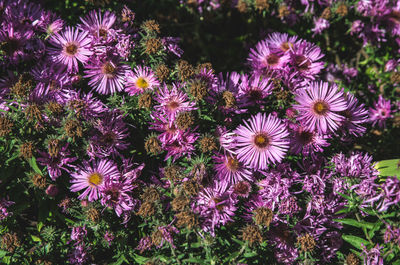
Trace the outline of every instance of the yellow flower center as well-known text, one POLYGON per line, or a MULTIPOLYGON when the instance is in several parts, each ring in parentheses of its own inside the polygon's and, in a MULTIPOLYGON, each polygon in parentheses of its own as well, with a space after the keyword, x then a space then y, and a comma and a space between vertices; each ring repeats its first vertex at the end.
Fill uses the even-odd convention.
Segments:
POLYGON ((89 184, 92 186, 96 186, 100 185, 103 181, 103 176, 100 174, 96 172, 94 173, 92 173, 89 177, 89 184))
POLYGON ((226 164, 228 168, 232 171, 237 171, 239 167, 239 161, 235 158, 229 157, 227 161, 227 164, 226 164))
POLYGON ((145 78, 141 77, 139 77, 136 82, 136 86, 142 89, 143 90, 148 88, 149 86, 149 84, 145 78))
POLYGON ((320 101, 316 102, 313 106, 313 109, 316 113, 320 115, 324 115, 328 112, 329 108, 329 107, 326 103, 322 101, 320 101))
POLYGON ((257 134, 254 139, 254 143, 257 147, 262 148, 264 148, 268 146, 269 142, 268 136, 266 134, 262 133, 258 134, 257 134))

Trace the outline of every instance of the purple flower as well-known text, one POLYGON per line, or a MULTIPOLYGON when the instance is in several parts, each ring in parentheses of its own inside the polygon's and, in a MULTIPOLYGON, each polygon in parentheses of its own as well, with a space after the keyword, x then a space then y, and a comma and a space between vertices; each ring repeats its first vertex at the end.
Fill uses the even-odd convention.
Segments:
POLYGON ((220 182, 224 185, 230 186, 244 180, 253 181, 252 173, 247 169, 243 165, 236 157, 229 154, 223 155, 222 154, 213 157, 215 164, 216 176, 220 182))
POLYGON ((81 244, 75 245, 72 251, 68 254, 69 258, 69 262, 73 264, 82 265, 86 263, 88 259, 88 255, 87 251, 89 250, 89 247, 86 247, 83 243, 81 244))
POLYGON ((282 42, 278 45, 278 41, 275 41, 274 45, 270 45, 268 39, 260 41, 256 46, 256 50, 252 49, 251 50, 248 60, 254 70, 258 71, 262 71, 264 72, 270 70, 282 70, 287 63, 289 62, 290 58, 287 53, 282 53, 283 49, 284 49, 288 46, 289 50, 289 42, 282 42))
POLYGON ((106 231, 104 235, 104 238, 110 247, 112 241, 113 241, 115 237, 112 233, 113 232, 106 231))
POLYGON ((317 46, 306 41, 302 41, 293 47, 290 54, 291 56, 291 63, 297 71, 300 76, 313 80, 315 79, 315 77, 323 68, 324 63, 319 61, 324 55, 322 54, 321 49, 317 46))
POLYGON ((214 236, 215 234, 215 229, 222 225, 226 224, 228 222, 233 220, 232 218, 236 209, 236 199, 227 191, 227 187, 225 187, 219 182, 215 182, 213 186, 208 187, 199 192, 198 196, 194 202, 192 206, 195 212, 199 214, 203 218, 203 222, 202 227, 204 231, 209 232, 214 236))
POLYGON ((116 15, 113 13, 107 10, 102 14, 101 10, 96 11, 92 10, 84 18, 80 18, 81 22, 80 28, 84 30, 89 32, 96 40, 105 39, 110 34, 112 30, 112 26, 113 26, 116 20, 116 15))
POLYGON ((378 176, 379 172, 375 169, 372 156, 369 156, 367 153, 363 154, 359 152, 355 152, 348 158, 342 153, 337 154, 332 158, 331 162, 335 167, 335 171, 340 174, 344 177, 363 178, 368 178, 372 176, 374 177, 378 176))
POLYGON ((363 259, 363 261, 364 265, 383 265, 384 263, 383 256, 382 258, 381 252, 383 248, 383 247, 378 244, 373 248, 372 248, 369 250, 362 244, 361 243, 362 251, 360 255, 363 259))
POLYGON ((173 140, 165 144, 163 144, 163 148, 167 151, 167 153, 164 160, 168 160, 169 157, 172 157, 172 161, 174 161, 179 158, 183 156, 187 156, 190 159, 191 155, 195 149, 193 144, 197 140, 198 136, 198 133, 195 133, 188 130, 188 131, 183 132, 178 134, 176 138, 173 140))
POLYGON ((76 157, 70 158, 72 157, 67 157, 71 154, 68 150, 68 144, 67 144, 61 148, 55 156, 51 156, 48 152, 45 152, 39 151, 39 153, 42 157, 37 158, 37 161, 42 165, 47 166, 47 169, 50 177, 54 182, 60 175, 61 177, 61 169, 70 174, 71 170, 69 167, 75 168, 75 166, 70 164, 72 162, 76 161, 77 159, 76 157))
POLYGON ((8 207, 14 204, 15 204, 15 202, 6 200, 5 198, 1 198, 0 201, 0 222, 9 216, 13 215, 11 214, 13 213, 8 211, 8 207))
POLYGON ((366 129, 360 125, 368 121, 368 112, 365 108, 364 104, 360 104, 355 96, 349 93, 347 93, 344 95, 347 102, 347 109, 339 113, 344 117, 340 128, 347 131, 351 134, 356 136, 360 136, 364 134, 366 129))
POLYGON ((71 234, 71 240, 76 241, 77 241, 78 244, 82 242, 86 236, 87 234, 87 230, 85 226, 76 226, 78 227, 73 227, 71 234))
POLYGON ((121 63, 119 58, 115 57, 103 57, 101 58, 97 57, 90 60, 86 66, 85 77, 90 79, 88 83, 94 90, 101 94, 112 94, 124 90, 125 79, 130 70, 129 66, 121 63))
POLYGON ((270 78, 264 78, 259 75, 260 74, 256 74, 249 77, 246 75, 242 75, 241 82, 239 88, 238 95, 240 99, 240 105, 243 106, 255 105, 256 106, 263 103, 263 101, 266 97, 272 93, 273 84, 270 78))
POLYGON ((54 48, 49 49, 49 53, 53 61, 66 67, 69 72, 78 72, 79 70, 78 61, 84 64, 88 61, 93 52, 90 49, 92 40, 88 36, 87 32, 82 32, 77 29, 69 27, 62 33, 56 33, 50 38, 50 42, 54 45, 54 48))
POLYGON ((73 192, 76 192, 84 189, 84 192, 77 197, 82 200, 88 196, 88 200, 91 201, 97 200, 99 197, 99 189, 104 187, 104 183, 106 178, 117 179, 120 174, 117 167, 113 161, 105 159, 96 161, 92 161, 92 167, 87 161, 83 161, 83 166, 77 168, 77 171, 72 173, 71 176, 72 177, 70 190, 73 192))
POLYGON ((374 107, 369 109, 369 119, 374 127, 376 123, 380 127, 386 127, 386 120, 393 117, 393 115, 391 115, 391 101, 389 100, 385 100, 382 95, 379 95, 379 97, 378 102, 374 102, 374 107))
POLYGON ((134 249, 139 250, 140 253, 142 253, 146 250, 150 250, 152 246, 152 240, 150 236, 144 236, 146 237, 142 237, 139 242, 137 247, 134 249))
POLYGON ((321 18, 315 18, 314 16, 314 28, 311 30, 314 32, 313 37, 322 33, 325 29, 329 28, 330 24, 328 20, 325 19, 320 17, 321 18))
POLYGON ((52 184, 50 184, 46 189, 46 194, 52 197, 55 197, 58 193, 59 191, 56 185, 52 184))
POLYGON ((299 112, 298 119, 306 129, 312 130, 316 130, 321 134, 325 134, 336 130, 344 118, 338 113, 347 109, 347 105, 342 91, 339 91, 336 84, 330 84, 326 82, 311 82, 309 86, 298 91, 295 98, 299 105, 292 106, 299 112))
POLYGON ((292 135, 290 139, 290 145, 291 151, 295 154, 301 153, 306 156, 310 154, 315 156, 314 152, 323 152, 323 147, 329 146, 326 136, 322 135, 315 131, 311 131, 304 128, 300 125, 293 124, 291 127, 292 135))
POLYGON ((274 163, 281 162, 289 146, 288 147, 289 142, 287 138, 286 138, 289 134, 281 120, 270 114, 267 117, 265 113, 263 114, 259 113, 243 123, 246 125, 241 125, 235 130, 236 136, 237 157, 239 161, 253 169, 266 169, 269 162, 274 163))
POLYGON ((179 230, 174 227, 170 225, 166 225, 168 226, 161 226, 156 229, 161 232, 161 240, 159 245, 156 245, 157 248, 161 248, 164 244, 166 242, 168 242, 171 246, 172 248, 176 248, 176 247, 173 243, 173 234, 178 234, 179 232, 179 230))
POLYGON ((159 83, 150 67, 143 66, 145 67, 139 66, 135 68, 134 72, 127 76, 127 81, 125 91, 131 96, 141 94, 149 90, 153 90, 154 88, 159 86, 159 83))

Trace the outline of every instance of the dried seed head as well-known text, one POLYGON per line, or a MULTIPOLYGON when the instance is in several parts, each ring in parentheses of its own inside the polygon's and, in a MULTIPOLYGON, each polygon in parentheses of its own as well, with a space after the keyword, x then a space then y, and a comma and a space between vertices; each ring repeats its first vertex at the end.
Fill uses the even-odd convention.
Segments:
POLYGON ((228 91, 224 91, 222 95, 222 97, 225 103, 225 107, 227 108, 231 108, 235 107, 236 103, 236 100, 232 92, 228 91))
POLYGON ((251 246, 256 243, 262 243, 263 239, 260 229, 255 225, 248 225, 242 230, 242 234, 241 236, 243 240, 248 242, 249 244, 249 246, 251 246))
POLYGON ((144 202, 140 207, 137 214, 145 218, 148 217, 153 216, 155 212, 155 208, 153 203, 149 202, 144 202))
POLYGON ((3 116, 0 116, 0 137, 3 137, 11 133, 13 125, 14 125, 12 121, 8 118, 3 116))
POLYGON ((29 141, 27 142, 26 142, 21 145, 20 144, 19 150, 20 156, 21 156, 26 159, 28 159, 32 158, 34 150, 34 146, 33 142, 29 141))
POLYGON ((31 75, 27 73, 21 74, 17 82, 10 88, 10 92, 14 95, 20 98, 24 98, 28 96, 29 96, 30 91, 33 89, 34 84, 33 79, 31 75))
POLYGON ((183 81, 184 81, 192 77, 195 73, 194 67, 186 61, 184 60, 180 60, 178 63, 178 72, 179 78, 183 81))
POLYGON ((59 145, 59 140, 57 139, 50 139, 48 142, 48 152, 51 157, 56 157, 58 155, 60 146, 59 145))
POLYGON ((326 20, 329 20, 331 16, 331 11, 330 7, 326 7, 323 11, 321 15, 321 19, 322 18, 326 20))
POLYGON ((336 11, 337 14, 342 17, 346 16, 348 13, 348 8, 346 4, 342 2, 337 8, 336 11))
POLYGON ((44 189, 48 186, 47 185, 46 177, 40 174, 37 174, 35 173, 31 175, 31 180, 33 185, 38 188, 40 189, 44 189))
POLYGON ((17 247, 20 247, 21 245, 20 241, 16 233, 12 232, 14 233, 6 233, 2 236, 1 241, 1 248, 10 252, 13 253, 17 247))
POLYGON ((263 207, 258 207, 254 212, 255 223, 258 225, 262 225, 268 227, 269 227, 270 224, 273 218, 273 213, 271 209, 263 207))
POLYGON ((89 208, 86 212, 87 219, 94 223, 97 223, 98 222, 100 218, 100 214, 99 212, 96 208, 90 207, 92 208, 89 208))
POLYGON ((346 265, 358 265, 360 264, 360 260, 359 259, 355 254, 351 253, 348 256, 347 254, 346 261, 346 265))
POLYGON ((256 0, 255 2, 255 6, 257 10, 261 11, 266 10, 268 10, 270 5, 269 2, 269 0, 256 0))
POLYGON ((173 182, 175 182, 180 181, 183 177, 182 173, 182 169, 179 166, 175 165, 171 165, 164 168, 164 174, 167 179, 173 182))
POLYGON ((161 64, 157 66, 155 70, 155 74, 160 81, 161 82, 163 82, 167 80, 169 76, 170 72, 169 68, 164 64, 161 64))
POLYGON ((150 202, 152 203, 158 201, 160 199, 160 195, 157 189, 153 187, 147 187, 144 191, 142 195, 141 196, 142 200, 144 200, 146 202, 150 202))
POLYGON ((35 103, 31 103, 33 104, 28 105, 25 110, 25 114, 28 120, 32 122, 39 122, 41 123, 43 121, 41 112, 38 105, 35 103))
POLYGON ((75 140, 76 137, 83 137, 83 127, 82 129, 81 124, 79 121, 72 119, 70 119, 66 121, 64 125, 64 129, 66 133, 66 135, 74 140, 75 140))
POLYGON ((135 13, 125 5, 123 9, 121 14, 121 18, 122 22, 128 22, 132 23, 135 18, 135 13))
POLYGON ((183 131, 191 127, 194 123, 194 117, 192 113, 190 112, 182 112, 178 113, 176 120, 177 127, 181 130, 183 130, 183 131))
POLYGON ((217 148, 217 146, 215 138, 211 136, 205 135, 207 136, 202 137, 199 142, 201 151, 204 153, 210 152, 216 150, 217 148))
POLYGON ((151 93, 145 92, 147 93, 144 93, 139 96, 138 103, 139 108, 143 108, 149 110, 151 109, 152 105, 152 97, 151 93))
POLYGON ((199 184, 195 181, 185 181, 183 184, 183 189, 185 193, 186 194, 191 197, 197 195, 199 191, 199 184))
POLYGON ((196 69, 196 73, 200 73, 203 69, 207 69, 205 70, 209 71, 211 70, 214 74, 214 70, 211 63, 209 62, 205 62, 207 63, 202 63, 197 65, 196 69))
POLYGON ((297 242, 300 246, 302 251, 307 252, 312 252, 314 249, 316 245, 316 243, 312 235, 308 234, 306 234, 297 238, 297 242))
POLYGON ((395 84, 400 83, 400 72, 393 72, 390 77, 390 80, 392 84, 395 84))
POLYGON ((150 38, 146 41, 145 46, 145 52, 150 55, 158 53, 158 50, 159 52, 162 46, 162 42, 161 39, 157 38, 150 38))
POLYGON ((200 101, 201 100, 207 95, 208 91, 208 83, 205 81, 201 79, 197 79, 192 82, 191 82, 189 91, 191 95, 195 98, 196 101, 200 101))
POLYGON ((281 19, 286 17, 290 15, 290 11, 287 5, 285 4, 281 4, 279 7, 278 11, 279 13, 279 18, 281 18, 281 19))
POLYGON ((151 236, 152 244, 156 246, 159 246, 162 242, 163 238, 163 234, 161 230, 157 229, 155 229, 157 230, 153 232, 151 236))
POLYGON ((173 199, 171 203, 172 209, 177 212, 180 212, 186 209, 184 208, 189 205, 190 201, 191 200, 187 197, 183 195, 179 195, 179 196, 173 199))
POLYGON ((238 0, 236 7, 237 8, 239 12, 244 13, 247 11, 248 7, 245 1, 243 0, 238 0))
POLYGON ((194 227, 198 226, 198 220, 197 215, 190 211, 184 211, 176 214, 177 222, 178 223, 176 223, 178 227, 186 227, 190 229, 191 229, 194 227))
POLYGON ((160 33, 160 27, 158 23, 154 20, 148 20, 144 22, 143 22, 141 26, 141 28, 145 30, 147 32, 151 32, 160 33))
POLYGON ((146 140, 145 145, 145 149, 147 153, 153 155, 157 155, 161 153, 162 151, 161 143, 157 136, 153 135, 146 140))
POLYGON ((45 106, 45 107, 50 113, 54 115, 58 115, 62 113, 63 111, 63 106, 60 104, 56 102, 52 101, 48 102, 45 106))

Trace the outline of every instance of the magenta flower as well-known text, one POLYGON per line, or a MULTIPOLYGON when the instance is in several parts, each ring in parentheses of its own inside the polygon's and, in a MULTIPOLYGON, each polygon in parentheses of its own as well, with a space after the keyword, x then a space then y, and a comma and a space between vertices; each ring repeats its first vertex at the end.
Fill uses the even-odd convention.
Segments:
POLYGON ((359 136, 363 135, 366 129, 360 125, 368 121, 368 112, 365 108, 364 104, 360 104, 355 96, 349 93, 345 93, 345 98, 347 102, 347 109, 340 113, 344 118, 344 119, 341 125, 341 129, 348 131, 351 135, 359 136))
POLYGON ((270 78, 262 78, 258 73, 249 77, 246 75, 242 75, 241 82, 238 95, 240 98, 240 105, 242 106, 257 105, 262 104, 264 99, 271 94, 274 87, 272 82, 270 78))
POLYGON ((120 178, 118 179, 106 178, 103 185, 98 188, 102 196, 101 200, 101 204, 108 207, 113 208, 119 217, 124 212, 131 211, 134 206, 132 198, 129 194, 133 189, 132 183, 130 178, 120 178))
POLYGON ((369 250, 362 244, 361 243, 362 251, 360 255, 363 259, 363 264, 366 265, 383 265, 384 263, 383 257, 381 253, 381 252, 383 249, 383 247, 378 244, 373 248, 372 248, 369 250))
POLYGON ((322 54, 321 49, 317 46, 306 41, 302 41, 294 46, 291 50, 291 63, 295 68, 300 76, 313 80, 318 73, 323 69, 324 63, 319 61, 324 55, 322 54))
MULTIPOLYGON (((290 58, 288 54, 282 52, 282 50, 275 46, 271 46, 267 39, 261 41, 256 45, 256 49, 251 49, 251 51, 248 60, 254 70, 281 70, 289 62, 290 58)), ((284 43, 281 43, 280 47, 284 48, 283 47, 284 43)))
POLYGON ((72 179, 71 182, 72 184, 70 188, 71 192, 76 192, 81 190, 85 191, 77 197, 82 200, 87 196, 89 201, 93 201, 99 199, 99 188, 103 188, 106 177, 107 178, 115 179, 119 177, 120 173, 115 163, 110 160, 102 159, 103 160, 93 161, 91 166, 88 161, 83 161, 83 166, 79 167, 77 171, 71 174, 72 179))
POLYGON ((116 15, 113 13, 109 11, 105 11, 103 15, 100 9, 97 13, 94 9, 90 13, 83 18, 80 18, 81 22, 80 28, 84 30, 84 31, 88 31, 91 35, 97 39, 101 38, 106 39, 112 30, 112 26, 113 26, 116 20, 116 15))
POLYGON ((286 33, 283 33, 275 32, 271 34, 270 34, 266 40, 268 46, 274 49, 279 50, 284 53, 289 53, 291 48, 298 44, 300 41, 297 36, 290 36, 286 33))
POLYGON ((267 169, 269 162, 274 163, 281 162, 289 146, 289 142, 286 138, 289 134, 285 126, 280 119, 270 114, 267 117, 265 113, 263 114, 259 113, 247 121, 244 121, 245 125, 240 125, 234 132, 237 134, 236 141, 237 150, 236 151, 238 160, 249 167, 257 170, 262 169, 267 169))
POLYGON ((99 58, 92 60, 87 64, 85 72, 85 77, 90 78, 88 84, 100 94, 112 94, 124 90, 125 80, 126 75, 129 73, 130 69, 128 65, 122 64, 118 58, 114 57, 115 58, 99 58))
POLYGON ((134 95, 141 94, 146 91, 149 90, 153 90, 154 88, 159 86, 159 83, 151 69, 151 68, 144 66, 145 67, 139 66, 134 70, 134 74, 130 73, 127 77, 126 87, 125 90, 128 94, 132 96, 134 95))
POLYGON ((319 133, 324 134, 334 131, 337 129, 344 119, 345 118, 338 113, 347 109, 347 102, 346 102, 342 91, 338 91, 338 88, 336 84, 331 85, 326 82, 311 82, 309 86, 303 89, 299 90, 295 98, 298 104, 293 106, 299 113, 298 119, 306 129, 313 130, 318 130, 319 133))
POLYGON ((218 178, 220 182, 224 185, 230 186, 244 180, 253 181, 252 173, 241 164, 235 156, 232 156, 228 154, 224 155, 220 154, 222 155, 214 156, 213 158, 215 162, 216 177, 218 178))
POLYGON ((293 125, 292 136, 290 139, 290 148, 293 153, 297 154, 301 153, 306 156, 315 152, 322 152, 324 147, 329 146, 329 143, 327 141, 327 136, 321 135, 315 131, 306 130, 302 126, 298 125, 293 125))
POLYGON ((369 119, 374 127, 376 123, 380 127, 386 127, 386 120, 389 118, 393 117, 393 115, 391 115, 391 101, 389 100, 385 100, 382 95, 379 95, 379 97, 378 102, 374 102, 374 108, 370 108, 369 111, 369 119))
POLYGON ((79 70, 78 61, 84 64, 89 60, 89 58, 93 53, 90 49, 92 40, 88 36, 87 32, 83 32, 73 28, 67 27, 65 31, 61 33, 54 33, 50 39, 50 41, 54 46, 54 48, 49 49, 49 53, 53 61, 66 67, 69 72, 78 72, 79 70))

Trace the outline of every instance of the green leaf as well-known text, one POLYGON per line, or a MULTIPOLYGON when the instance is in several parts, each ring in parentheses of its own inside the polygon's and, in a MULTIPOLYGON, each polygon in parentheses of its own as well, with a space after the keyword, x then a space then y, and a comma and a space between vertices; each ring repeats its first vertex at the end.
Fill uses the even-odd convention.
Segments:
POLYGON ((9 251, 1 250, 0 248, 0 258, 3 258, 8 252, 9 251))
POLYGON ((400 159, 393 159, 389 160, 383 160, 376 163, 375 168, 379 171, 380 175, 385 176, 395 176, 400 177, 400 169, 399 165, 400 159))
POLYGON ((371 223, 363 221, 359 221, 352 219, 348 219, 344 218, 346 219, 334 219, 334 221, 342 223, 348 225, 361 228, 363 227, 368 229, 372 229, 374 227, 374 223, 371 223))
POLYGON ((43 174, 39 168, 36 162, 36 161, 35 157, 32 157, 29 161, 29 163, 32 169, 37 173, 41 175, 43 174))
POLYGON ((41 242, 42 240, 38 237, 34 235, 31 235, 32 240, 35 242, 41 242))
POLYGON ((43 222, 39 222, 37 225, 37 229, 39 233, 40 232, 43 226, 43 222))
POLYGON ((370 243, 366 240, 362 238, 356 236, 350 235, 342 235, 343 240, 347 241, 349 243, 355 247, 359 249, 361 249, 361 244, 363 244, 365 246, 369 244, 370 243))

